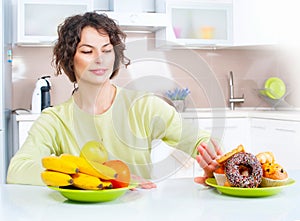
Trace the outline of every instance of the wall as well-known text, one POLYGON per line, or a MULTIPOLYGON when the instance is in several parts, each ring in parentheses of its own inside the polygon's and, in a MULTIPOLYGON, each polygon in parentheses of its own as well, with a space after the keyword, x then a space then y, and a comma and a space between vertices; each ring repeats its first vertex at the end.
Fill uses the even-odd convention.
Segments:
MULTIPOLYGON (((287 84, 288 92, 292 92, 292 89, 297 88, 291 76, 296 76, 288 69, 292 60, 288 55, 290 51, 276 48, 264 50, 252 49, 208 50, 157 50, 153 44, 152 34, 128 34, 126 55, 131 58, 132 64, 126 69, 122 69, 119 75, 114 81, 118 85, 131 88, 154 91, 163 95, 167 89, 172 89, 176 86, 183 87, 188 87, 191 91, 187 101, 188 107, 204 108, 228 106, 229 90, 229 84, 228 80, 229 72, 233 70, 235 89, 235 96, 245 96, 245 103, 238 106, 245 107, 271 107, 275 102, 270 102, 261 97, 258 90, 264 87, 264 82, 268 77, 275 76, 282 78, 287 84)), ((59 104, 69 98, 72 92, 73 86, 65 76, 54 76, 54 70, 51 65, 52 53, 52 48, 46 47, 15 47, 13 50, 13 108, 17 109, 21 108, 30 109, 31 99, 36 80, 40 77, 46 75, 50 75, 52 85, 51 96, 53 105, 59 104)), ((293 99, 293 93, 290 93, 286 98, 287 103, 280 103, 284 106, 300 106, 297 98, 293 99)))

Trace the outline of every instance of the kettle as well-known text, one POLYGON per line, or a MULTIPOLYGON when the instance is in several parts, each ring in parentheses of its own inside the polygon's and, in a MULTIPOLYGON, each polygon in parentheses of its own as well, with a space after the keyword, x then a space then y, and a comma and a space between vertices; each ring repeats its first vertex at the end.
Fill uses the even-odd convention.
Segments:
POLYGON ((51 83, 49 80, 50 76, 44 76, 40 78, 39 78, 37 82, 36 83, 35 88, 33 92, 32 98, 31 111, 33 113, 41 113, 42 110, 50 106, 51 105, 50 92, 51 87, 51 83))

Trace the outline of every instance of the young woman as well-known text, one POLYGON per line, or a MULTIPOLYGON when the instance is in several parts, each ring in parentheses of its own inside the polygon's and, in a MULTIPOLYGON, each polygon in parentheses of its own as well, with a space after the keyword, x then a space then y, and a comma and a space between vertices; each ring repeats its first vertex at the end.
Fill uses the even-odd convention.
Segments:
POLYGON ((154 188, 155 184, 146 180, 151 179, 151 142, 155 139, 161 139, 169 145, 182 150, 197 159, 200 165, 204 170, 204 177, 196 178, 196 182, 203 183, 207 177, 212 176, 212 172, 216 167, 215 159, 220 153, 218 146, 213 143, 214 150, 210 151, 206 144, 209 140, 209 136, 205 133, 184 123, 174 108, 158 97, 150 93, 132 91, 112 84, 111 79, 117 75, 121 65, 128 66, 129 60, 124 55, 125 46, 124 41, 126 36, 115 23, 112 19, 103 14, 91 13, 86 13, 82 15, 77 15, 67 18, 58 29, 58 40, 54 47, 54 62, 58 76, 65 73, 76 86, 70 99, 59 105, 45 109, 33 125, 24 144, 11 160, 8 171, 7 182, 23 184, 44 185, 39 174, 44 170, 41 164, 41 159, 52 154, 58 155, 65 153, 79 155, 81 147, 88 141, 93 140, 102 142, 108 151, 110 159, 121 159, 129 165, 131 173, 141 178, 141 188, 154 188))

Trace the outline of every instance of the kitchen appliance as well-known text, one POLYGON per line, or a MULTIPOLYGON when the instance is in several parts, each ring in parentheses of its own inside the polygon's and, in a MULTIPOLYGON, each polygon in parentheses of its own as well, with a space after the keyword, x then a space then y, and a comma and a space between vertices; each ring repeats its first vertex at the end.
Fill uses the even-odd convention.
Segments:
POLYGON ((44 76, 40 78, 37 80, 35 87, 32 97, 31 113, 39 113, 44 109, 50 106, 51 104, 50 91, 51 87, 51 83, 49 80, 50 76, 44 76))

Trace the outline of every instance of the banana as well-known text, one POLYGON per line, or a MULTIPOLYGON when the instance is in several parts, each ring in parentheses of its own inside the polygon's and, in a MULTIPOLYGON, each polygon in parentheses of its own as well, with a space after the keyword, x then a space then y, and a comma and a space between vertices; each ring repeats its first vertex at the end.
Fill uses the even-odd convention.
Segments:
POLYGON ((85 160, 87 166, 83 168, 81 168, 83 173, 84 173, 95 176, 101 179, 102 180, 109 180, 114 179, 118 176, 117 175, 116 171, 112 168, 97 162, 93 161, 87 161, 85 160))
POLYGON ((63 173, 54 171, 46 170, 41 173, 41 177, 43 181, 46 185, 53 186, 66 186, 71 185, 73 184, 73 180, 71 176, 68 174, 63 173))
POLYGON ((42 158, 42 163, 43 167, 49 170, 51 170, 69 174, 74 174, 79 172, 78 165, 77 167, 76 163, 69 161, 57 156, 50 156, 42 158))
POLYGON ((84 158, 79 156, 76 156, 68 154, 62 154, 60 157, 65 160, 68 160, 76 164, 79 170, 79 172, 94 176, 99 178, 103 180, 108 180, 115 179, 117 175, 116 171, 110 167, 109 167, 98 162, 92 161, 88 161, 84 158))
POLYGON ((103 180, 102 179, 103 189, 112 189, 113 187, 112 183, 110 181, 103 180))
POLYGON ((96 190, 103 189, 103 185, 102 181, 98 178, 97 177, 82 173, 79 172, 79 173, 71 175, 73 179, 73 186, 75 186, 82 189, 91 190, 96 190))
POLYGON ((78 169, 83 166, 82 163, 85 163, 81 161, 85 160, 81 157, 69 154, 63 153, 65 154, 60 154, 62 155, 58 156, 64 160, 69 161, 76 164, 78 168, 78 169))

